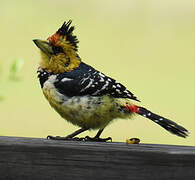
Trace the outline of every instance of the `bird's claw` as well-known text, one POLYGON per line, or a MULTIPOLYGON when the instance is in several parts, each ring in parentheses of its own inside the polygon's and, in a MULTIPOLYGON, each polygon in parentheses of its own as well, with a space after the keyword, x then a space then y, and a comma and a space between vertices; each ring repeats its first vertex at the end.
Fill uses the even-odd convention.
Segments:
POLYGON ((52 140, 57 140, 72 141, 78 141, 93 142, 104 142, 111 141, 112 143, 112 138, 110 137, 106 138, 102 138, 92 137, 94 138, 87 136, 85 138, 81 137, 82 138, 76 137, 71 137, 73 138, 68 137, 52 136, 48 135, 47 138, 47 139, 52 140))
POLYGON ((111 137, 105 138, 101 138, 97 137, 99 138, 95 137, 92 137, 86 136, 84 140, 85 141, 98 142, 104 142, 111 141, 112 143, 112 138, 111 137))
POLYGON ((74 138, 67 137, 53 136, 48 135, 47 138, 47 139, 52 140, 59 140, 72 141, 85 141, 85 138, 73 137, 74 138))

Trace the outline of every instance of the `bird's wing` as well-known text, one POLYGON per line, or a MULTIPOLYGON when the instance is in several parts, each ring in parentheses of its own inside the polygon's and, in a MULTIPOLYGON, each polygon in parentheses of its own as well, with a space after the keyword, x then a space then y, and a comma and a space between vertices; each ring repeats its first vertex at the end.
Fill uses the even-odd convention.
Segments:
POLYGON ((139 101, 133 93, 126 89, 126 87, 119 83, 115 80, 111 78, 106 76, 102 73, 93 69, 91 71, 83 73, 82 75, 74 73, 68 73, 70 74, 65 73, 64 75, 61 74, 59 78, 58 76, 58 81, 55 82, 55 86, 58 90, 59 92, 68 96, 80 96, 85 95, 98 96, 109 95, 116 98, 127 98, 139 101))

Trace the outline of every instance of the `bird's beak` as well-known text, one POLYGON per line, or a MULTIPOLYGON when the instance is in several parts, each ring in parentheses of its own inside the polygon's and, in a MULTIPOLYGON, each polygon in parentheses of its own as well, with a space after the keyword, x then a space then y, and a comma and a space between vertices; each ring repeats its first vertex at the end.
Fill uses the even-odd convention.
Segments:
POLYGON ((50 42, 38 39, 34 39, 33 41, 40 50, 48 56, 50 57, 54 52, 53 52, 51 44, 48 43, 50 42))

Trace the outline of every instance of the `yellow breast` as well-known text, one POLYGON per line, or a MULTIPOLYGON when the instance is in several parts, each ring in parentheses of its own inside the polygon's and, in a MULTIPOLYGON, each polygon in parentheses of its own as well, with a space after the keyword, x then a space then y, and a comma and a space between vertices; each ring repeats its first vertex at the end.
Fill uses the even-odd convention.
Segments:
POLYGON ((120 106, 123 102, 124 100, 115 99, 108 96, 97 97, 93 96, 78 96, 68 97, 58 92, 56 88, 54 87, 53 83, 55 80, 55 75, 54 75, 49 78, 49 80, 45 82, 43 88, 43 92, 46 98, 49 102, 52 107, 65 119, 75 125, 91 129, 96 129, 103 128, 110 123, 113 119, 117 118, 122 117, 122 118, 129 117, 130 114, 125 113, 120 110, 120 106))

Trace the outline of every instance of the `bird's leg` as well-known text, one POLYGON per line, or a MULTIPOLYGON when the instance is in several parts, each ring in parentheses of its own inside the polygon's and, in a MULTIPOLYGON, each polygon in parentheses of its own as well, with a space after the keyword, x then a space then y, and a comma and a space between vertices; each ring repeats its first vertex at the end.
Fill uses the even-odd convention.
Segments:
POLYGON ((47 139, 56 140, 71 140, 80 141, 84 141, 85 139, 86 138, 82 138, 74 137, 77 135, 89 129, 86 128, 82 128, 65 137, 55 136, 49 136, 51 135, 47 136, 47 139))
POLYGON ((100 138, 100 136, 104 129, 101 129, 97 132, 96 136, 91 138, 92 137, 87 136, 85 137, 85 141, 89 141, 102 142, 106 142, 110 140, 111 142, 112 140, 112 138, 111 137, 105 138, 100 138))

